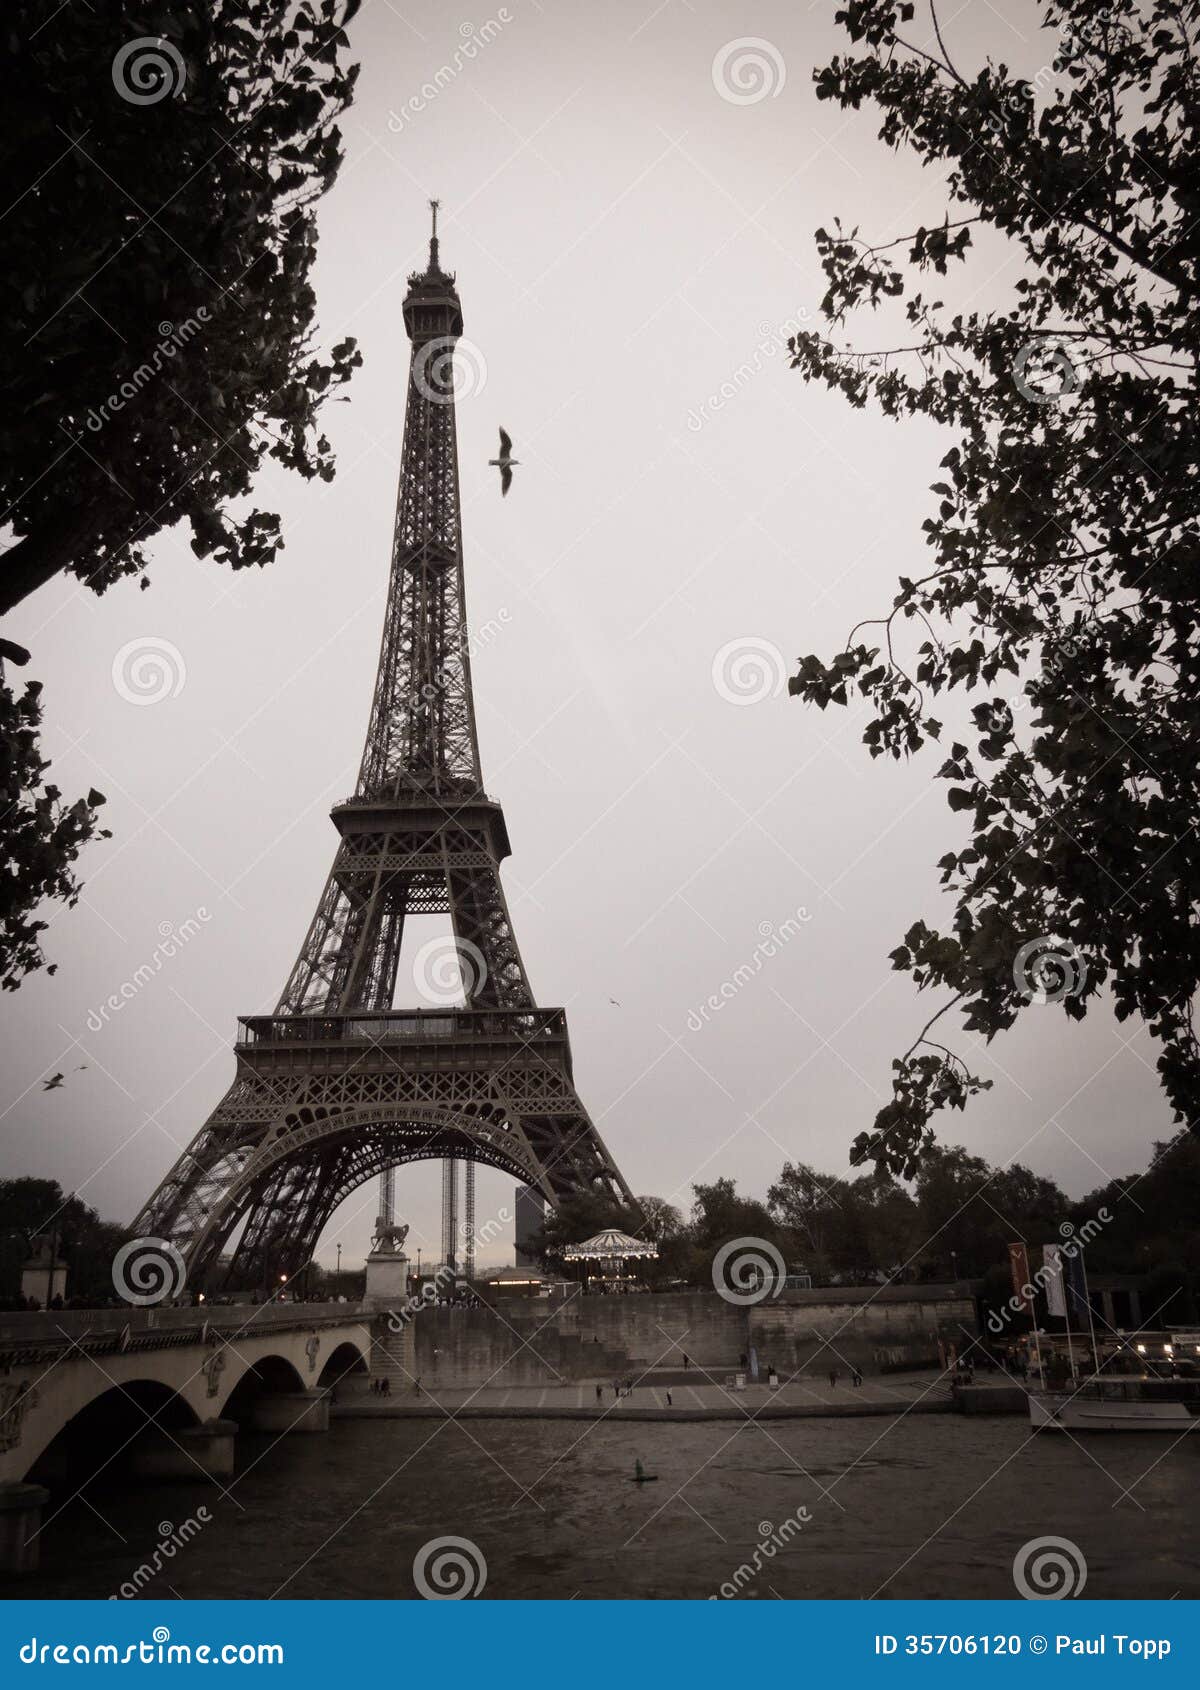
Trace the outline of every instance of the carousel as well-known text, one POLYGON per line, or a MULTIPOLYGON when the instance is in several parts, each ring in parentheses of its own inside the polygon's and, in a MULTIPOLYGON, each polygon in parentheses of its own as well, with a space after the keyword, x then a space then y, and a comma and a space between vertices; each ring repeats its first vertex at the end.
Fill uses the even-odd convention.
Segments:
POLYGON ((601 1231, 585 1241, 567 1246, 563 1253, 564 1261, 582 1263, 585 1282, 593 1279, 598 1282, 597 1288, 606 1292, 620 1292, 634 1288, 638 1275, 629 1265, 643 1259, 657 1259, 659 1253, 656 1244, 641 1241, 615 1228, 601 1231))

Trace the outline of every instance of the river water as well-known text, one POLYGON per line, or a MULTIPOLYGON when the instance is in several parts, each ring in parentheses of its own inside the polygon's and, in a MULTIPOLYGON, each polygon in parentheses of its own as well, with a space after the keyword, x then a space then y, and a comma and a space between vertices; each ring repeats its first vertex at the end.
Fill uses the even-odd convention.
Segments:
POLYGON ((141 1589, 142 1598, 411 1598, 414 1558, 431 1539, 468 1538, 486 1563, 485 1598, 702 1598, 735 1588, 742 1598, 1012 1597, 1014 1556, 1030 1539, 1068 1538, 1087 1561, 1087 1598, 1200 1596, 1196 1519, 1200 1480, 1200 1435, 1177 1443, 1163 1435, 1031 1439, 1024 1418, 930 1417, 776 1421, 766 1425, 521 1421, 337 1420, 326 1436, 239 1437, 239 1471, 224 1496, 215 1487, 182 1483, 118 1490, 99 1481, 44 1528, 41 1571, 8 1592, 33 1597, 107 1597, 149 1563, 165 1533, 206 1507, 212 1518, 141 1589), (658 1481, 640 1486, 631 1481, 636 1458, 658 1481), (808 1509, 801 1530, 784 1526, 808 1509))

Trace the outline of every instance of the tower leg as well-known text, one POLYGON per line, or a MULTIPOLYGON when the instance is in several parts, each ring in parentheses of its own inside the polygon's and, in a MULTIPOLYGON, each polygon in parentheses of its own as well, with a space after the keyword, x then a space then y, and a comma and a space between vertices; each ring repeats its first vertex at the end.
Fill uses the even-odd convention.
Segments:
POLYGON ((442 1264, 448 1269, 456 1270, 458 1265, 458 1160, 451 1158, 443 1160, 442 1239, 442 1264))
POLYGON ((475 1274, 475 1193, 476 1167, 474 1160, 468 1159, 465 1164, 464 1175, 464 1264, 465 1276, 468 1281, 473 1281, 475 1274))
POLYGON ((380 1177, 379 1216, 380 1229, 394 1224, 395 1216, 395 1168, 388 1168, 380 1177))
POLYGON ((515 1230, 516 1262, 518 1266, 536 1266, 538 1261, 535 1242, 545 1223, 545 1200, 541 1193, 528 1186, 519 1185, 516 1191, 515 1230))

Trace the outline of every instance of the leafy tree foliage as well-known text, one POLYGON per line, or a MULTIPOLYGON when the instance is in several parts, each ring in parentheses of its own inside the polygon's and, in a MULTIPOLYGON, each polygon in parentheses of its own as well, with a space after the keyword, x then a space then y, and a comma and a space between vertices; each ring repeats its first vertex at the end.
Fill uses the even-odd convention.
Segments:
POLYGON ((825 1277, 834 1265, 849 1217, 849 1182, 818 1173, 808 1165, 785 1163, 779 1179, 768 1191, 768 1207, 774 1222, 789 1232, 799 1245, 805 1267, 816 1276, 825 1277))
POLYGON ((838 15, 855 49, 816 72, 817 95, 850 110, 873 104, 888 148, 908 147, 946 183, 943 221, 873 243, 840 223, 816 236, 829 287, 821 304, 827 330, 797 335, 792 360, 803 376, 896 419, 929 418, 951 436, 924 529, 929 566, 833 658, 803 657, 790 690, 822 709, 860 695, 873 707, 864 738, 872 756, 911 756, 942 736, 935 701, 958 688, 973 703, 937 772, 967 832, 938 864, 955 909, 946 933, 915 922, 891 959, 919 988, 949 994, 894 1066, 894 1096, 854 1144, 853 1159, 911 1176, 931 1139, 934 1111, 963 1105, 982 1084, 929 1029, 951 1006, 989 1041, 1036 998, 1078 1019, 1105 989, 1121 1019, 1142 1015, 1159 1045, 1158 1074, 1179 1121, 1200 1122, 1200 1049, 1192 1020, 1200 970, 1195 888, 1200 881, 1198 714, 1200 659, 1198 423, 1194 379, 1200 329, 1200 172, 1197 155, 1200 91, 1195 8, 1175 0, 1059 0, 1041 5, 1052 64, 1028 81, 998 63, 962 64, 933 11, 887 0, 848 0, 838 15), (876 349, 846 343, 845 324, 859 307, 898 321, 876 349), (1009 254, 1020 260, 1009 300, 986 309, 974 302, 1009 254), (936 292, 961 292, 963 304, 946 304, 936 292))
POLYGON ((923 1158, 914 1187, 924 1270, 974 1276, 982 1274, 990 1264, 1005 1261, 1008 1242, 1019 1239, 1029 1244, 1057 1241, 1058 1228, 1070 1209, 1069 1201, 1053 1181, 1039 1177, 1018 1163, 997 1170, 959 1146, 933 1146, 923 1158))
POLYGON ((884 1171, 842 1180, 800 1164, 787 1163, 767 1195, 770 1209, 796 1263, 802 1262, 819 1282, 836 1278, 862 1281, 981 1275, 992 1262, 1005 1262, 1008 1241, 1019 1238, 1031 1243, 1052 1240, 1072 1205, 1055 1184, 1018 1164, 996 1170, 961 1147, 933 1147, 925 1153, 912 1192, 884 1171))
POLYGON ((306 477, 332 478, 334 459, 316 424, 321 402, 345 382, 360 359, 350 339, 323 355, 314 345, 315 204, 336 177, 342 156, 336 120, 351 98, 358 67, 346 67, 344 29, 360 0, 166 0, 150 9, 131 0, 63 7, 55 0, 29 0, 6 16, 0 51, 5 106, 6 262, 0 284, 0 376, 6 399, 0 430, 0 511, 13 542, 0 559, 0 613, 66 568, 98 592, 146 567, 145 545, 159 530, 186 519, 195 552, 237 568, 268 563, 283 543, 277 515, 228 508, 250 492, 257 468, 269 457, 306 477))
POLYGON ((776 1228, 767 1206, 759 1200, 741 1197, 736 1190, 736 1181, 721 1177, 710 1185, 698 1184, 693 1186, 692 1230, 696 1241, 702 1250, 715 1250, 732 1239, 742 1237, 771 1238, 776 1228))
POLYGON ((100 1220, 96 1212, 75 1195, 65 1195, 57 1181, 27 1177, 0 1181, 0 1298, 12 1303, 19 1295, 22 1265, 30 1254, 34 1237, 44 1235, 57 1239, 59 1252, 68 1265, 67 1299, 94 1303, 106 1303, 116 1300, 112 1274, 113 1257, 128 1235, 124 1228, 100 1220))
POLYGON ((0 880, 0 986, 14 991, 27 973, 44 965, 40 936, 49 924, 36 913, 44 901, 57 900, 73 907, 80 890, 71 868, 85 842, 95 836, 108 837, 108 831, 98 827, 97 808, 104 803, 104 796, 93 789, 87 797, 65 804, 57 787, 44 779, 49 763, 40 756, 37 731, 41 720, 40 682, 29 682, 18 694, 5 682, 0 664, 0 832, 6 860, 0 880))
POLYGON ((1089 1261, 1110 1272, 1137 1273, 1175 1263, 1200 1286, 1200 1239, 1195 1220, 1200 1211, 1200 1140, 1185 1130, 1168 1142, 1154 1144, 1151 1162, 1143 1173, 1119 1177, 1085 1196, 1071 1211, 1077 1225, 1104 1209, 1111 1218, 1089 1246, 1089 1261))

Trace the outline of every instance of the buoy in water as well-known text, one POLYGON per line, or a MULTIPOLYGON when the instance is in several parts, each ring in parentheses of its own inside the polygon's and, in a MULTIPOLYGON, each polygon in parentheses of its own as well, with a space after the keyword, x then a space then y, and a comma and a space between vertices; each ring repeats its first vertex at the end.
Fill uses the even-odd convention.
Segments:
POLYGON ((647 1482, 656 1482, 659 1476, 655 1474, 646 1474, 639 1459, 635 1459, 635 1471, 632 1481, 640 1485, 647 1482))

